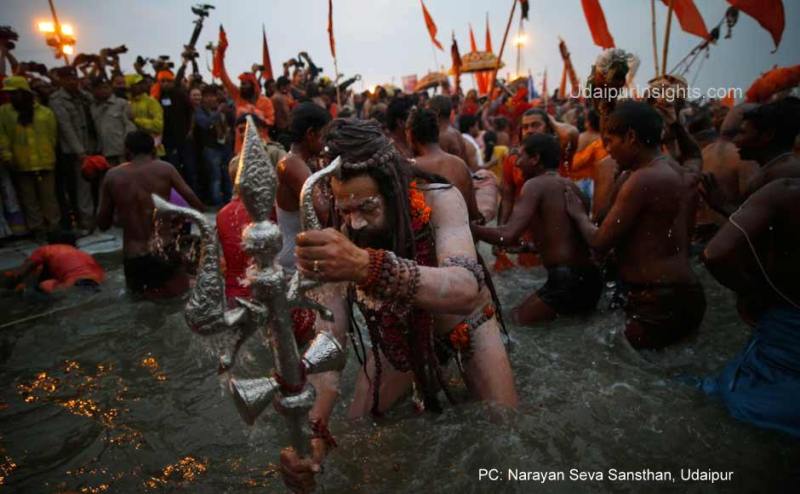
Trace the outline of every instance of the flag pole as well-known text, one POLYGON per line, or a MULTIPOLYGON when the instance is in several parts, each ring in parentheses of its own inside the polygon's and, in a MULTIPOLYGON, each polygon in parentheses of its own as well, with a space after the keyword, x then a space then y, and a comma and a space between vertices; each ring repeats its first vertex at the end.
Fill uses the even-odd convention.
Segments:
POLYGON ((657 44, 657 25, 656 21, 655 0, 651 0, 651 19, 652 41, 653 51, 655 70, 655 77, 658 77, 659 73, 659 64, 657 44))
POLYGON ((340 93, 339 80, 340 76, 338 68, 337 57, 334 56, 333 59, 334 63, 335 79, 336 92, 337 106, 337 113, 341 108, 341 97, 340 93))
POLYGON ((490 100, 493 93, 493 91, 497 75, 497 73, 499 70, 504 50, 506 44, 507 38, 511 25, 518 1, 519 0, 513 0, 512 8, 509 17, 502 42, 499 54, 497 60, 496 65, 493 71, 490 85, 489 89, 490 95, 490 100))
POLYGON ((663 50, 662 57, 662 65, 661 76, 666 76, 667 60, 668 53, 670 34, 673 14, 674 4, 673 6, 674 0, 670 0, 669 3, 667 20, 665 33, 663 50))

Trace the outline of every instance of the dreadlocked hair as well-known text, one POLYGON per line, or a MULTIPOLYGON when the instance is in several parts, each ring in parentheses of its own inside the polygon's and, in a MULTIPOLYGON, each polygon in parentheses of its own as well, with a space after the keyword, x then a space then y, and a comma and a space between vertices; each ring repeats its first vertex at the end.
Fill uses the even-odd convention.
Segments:
POLYGON ((363 175, 371 177, 377 184, 380 192, 387 204, 387 220, 393 234, 392 249, 395 254, 401 257, 414 259, 415 253, 413 233, 411 227, 410 206, 408 192, 413 173, 409 162, 397 152, 392 142, 383 133, 380 125, 376 120, 335 119, 330 125, 325 137, 326 151, 331 158, 341 157, 343 163, 336 178, 340 180, 347 180, 363 175))

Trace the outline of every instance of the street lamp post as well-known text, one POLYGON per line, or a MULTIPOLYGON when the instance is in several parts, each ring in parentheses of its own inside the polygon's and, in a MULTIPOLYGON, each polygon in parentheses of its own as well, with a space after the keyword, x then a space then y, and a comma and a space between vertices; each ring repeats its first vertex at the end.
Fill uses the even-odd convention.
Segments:
POLYGON ((56 58, 63 58, 66 65, 69 65, 69 56, 74 53, 74 46, 76 41, 74 30, 70 24, 60 24, 54 7, 53 0, 48 0, 50 7, 52 17, 52 21, 43 21, 38 23, 38 28, 41 33, 45 35, 46 44, 54 48, 56 58))

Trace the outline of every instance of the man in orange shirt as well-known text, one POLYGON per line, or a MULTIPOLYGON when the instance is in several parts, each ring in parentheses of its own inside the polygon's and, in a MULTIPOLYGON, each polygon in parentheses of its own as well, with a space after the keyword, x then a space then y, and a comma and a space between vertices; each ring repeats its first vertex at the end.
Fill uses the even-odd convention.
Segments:
POLYGON ((95 290, 105 279, 105 273, 103 269, 91 255, 76 248, 74 235, 66 234, 60 234, 52 237, 50 245, 40 247, 33 251, 21 266, 16 269, 5 272, 3 283, 7 288, 25 289, 26 287, 36 288, 45 293, 51 293, 57 290, 65 289, 75 286, 89 287, 95 290))
POLYGON ((224 56, 228 43, 223 31, 220 36, 217 59, 219 63, 219 73, 224 87, 235 103, 237 127, 236 131, 234 152, 238 154, 242 145, 244 125, 244 116, 248 114, 253 116, 261 137, 265 142, 269 141, 269 128, 275 124, 275 114, 272 101, 261 93, 261 88, 255 75, 251 72, 245 72, 239 75, 240 86, 238 88, 229 77, 224 64, 224 56))

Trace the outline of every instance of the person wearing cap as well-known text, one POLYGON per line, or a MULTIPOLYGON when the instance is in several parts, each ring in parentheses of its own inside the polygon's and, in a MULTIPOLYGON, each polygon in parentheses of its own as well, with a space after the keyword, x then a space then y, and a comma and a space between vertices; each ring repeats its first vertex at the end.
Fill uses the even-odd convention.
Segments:
MULTIPOLYGON (((237 120, 247 114, 252 115, 259 130, 259 134, 265 142, 269 141, 269 129, 275 124, 275 113, 271 100, 260 93, 260 86, 256 77, 252 72, 245 72, 239 75, 240 86, 238 88, 229 77, 224 64, 224 56, 228 45, 226 37, 221 37, 218 49, 219 53, 218 57, 220 68, 220 77, 224 87, 235 103, 237 120)), ((242 146, 243 134, 243 125, 237 125, 235 139, 234 152, 238 154, 242 146)))
POLYGON ((47 231, 52 231, 58 228, 61 215, 55 195, 55 178, 54 173, 56 158, 57 126, 56 117, 50 109, 37 102, 25 78, 18 76, 10 76, 3 81, 3 91, 10 93, 10 102, 0 106, 0 167, 10 168, 13 172, 19 197, 22 204, 29 230, 42 239, 47 231))
POLYGON ((154 138, 156 145, 156 154, 159 156, 165 156, 164 146, 161 142, 164 123, 163 109, 156 99, 147 94, 147 84, 143 77, 139 74, 128 74, 125 77, 130 93, 130 103, 133 121, 137 128, 148 133, 154 138))
POLYGON ((95 154, 97 145, 95 128, 91 117, 90 108, 92 98, 90 94, 80 88, 77 73, 73 66, 60 67, 56 72, 60 88, 51 95, 49 103, 58 123, 59 137, 59 145, 61 152, 58 174, 63 184, 63 190, 60 194, 63 208, 69 207, 75 216, 77 226, 84 234, 94 229, 94 208, 90 185, 80 174, 81 165, 86 156, 95 154))

